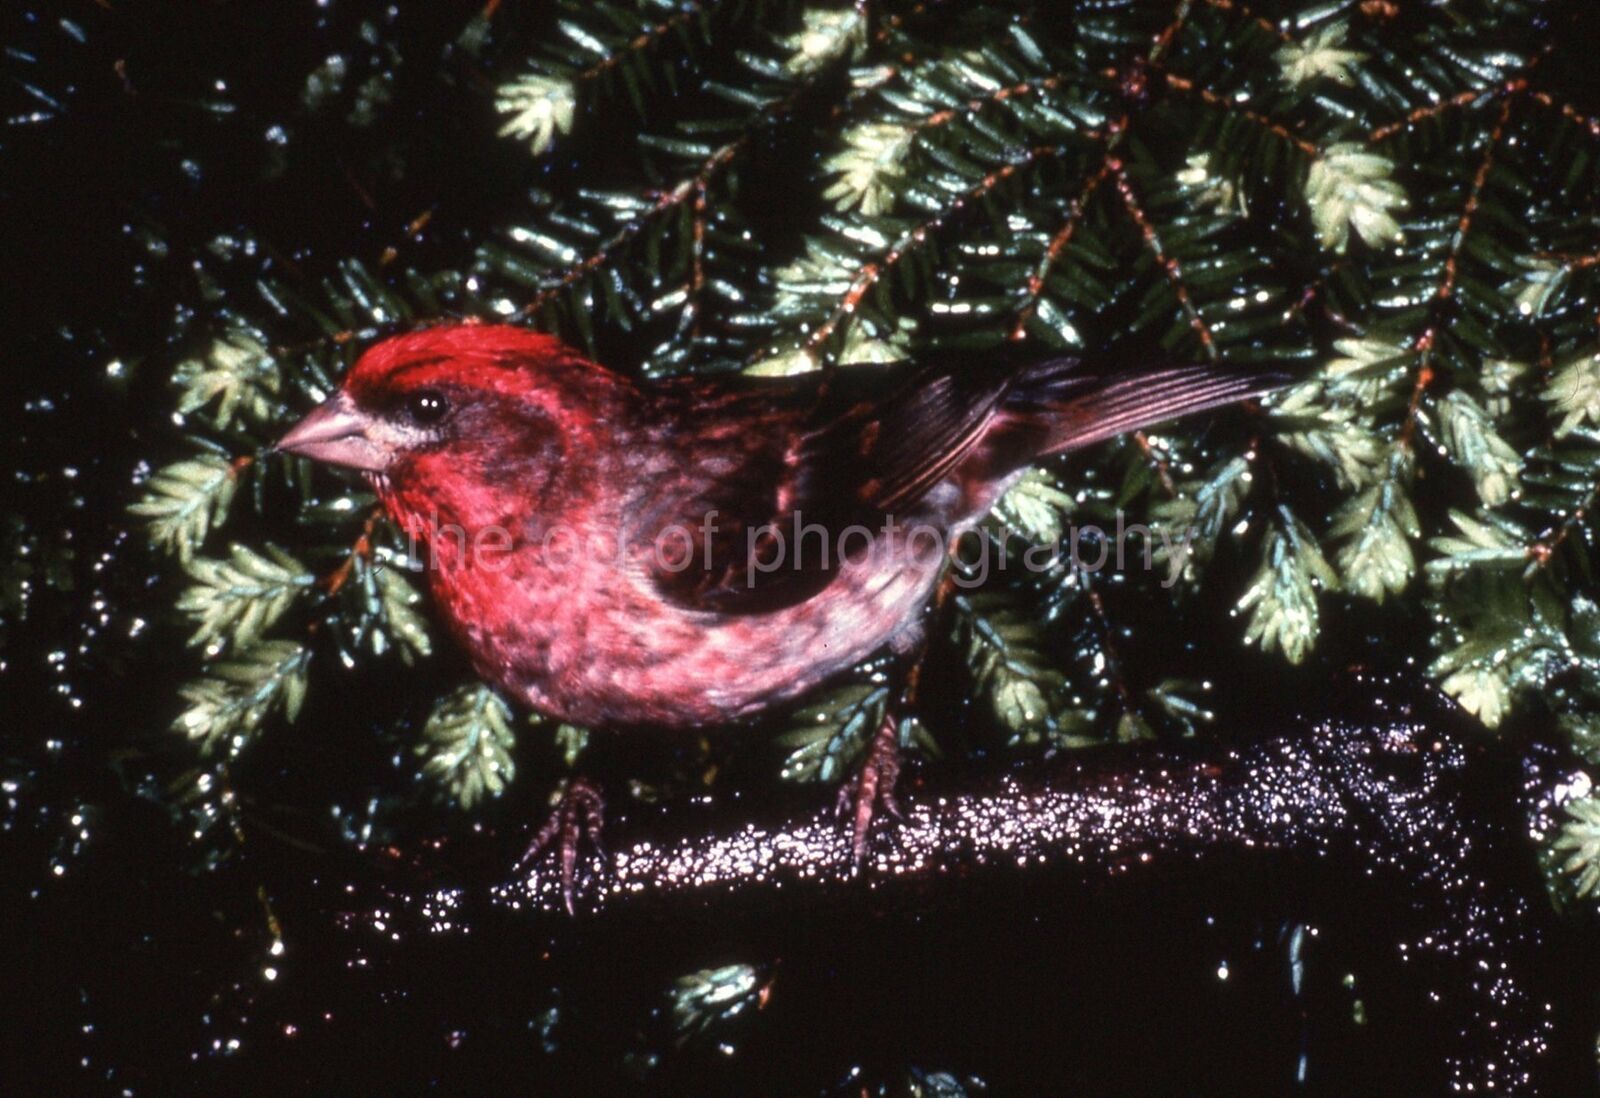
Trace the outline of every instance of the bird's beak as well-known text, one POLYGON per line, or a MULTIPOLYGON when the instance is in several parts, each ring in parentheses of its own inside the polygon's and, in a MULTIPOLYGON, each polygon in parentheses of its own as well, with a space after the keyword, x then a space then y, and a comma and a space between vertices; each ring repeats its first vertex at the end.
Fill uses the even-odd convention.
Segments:
POLYGON ((322 403, 278 441, 275 449, 328 463, 370 472, 384 472, 390 456, 388 449, 369 437, 369 430, 373 425, 373 419, 358 409, 346 394, 340 392, 322 403))

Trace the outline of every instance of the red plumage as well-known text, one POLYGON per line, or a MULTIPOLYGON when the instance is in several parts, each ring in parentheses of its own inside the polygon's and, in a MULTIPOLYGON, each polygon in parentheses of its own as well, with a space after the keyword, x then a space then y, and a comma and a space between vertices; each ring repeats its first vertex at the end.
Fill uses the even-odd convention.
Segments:
POLYGON ((1283 379, 1226 367, 1192 366, 1099 376, 1068 360, 893 368, 859 367, 778 380, 731 375, 638 382, 591 363, 549 336, 503 325, 436 327, 384 341, 364 354, 336 394, 281 441, 281 449, 366 471, 392 517, 427 546, 431 586, 443 616, 482 676, 542 711, 579 724, 688 726, 741 719, 801 693, 886 646, 908 647, 944 561, 942 544, 980 519, 1031 461, 1148 424, 1267 391, 1283 379))

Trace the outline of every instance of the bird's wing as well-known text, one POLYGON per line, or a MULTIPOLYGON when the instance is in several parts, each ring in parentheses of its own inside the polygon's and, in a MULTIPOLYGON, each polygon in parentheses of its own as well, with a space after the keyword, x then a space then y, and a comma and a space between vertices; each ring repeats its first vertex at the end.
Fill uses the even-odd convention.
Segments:
POLYGON ((651 556, 654 582, 665 596, 687 607, 731 613, 757 613, 792 605, 817 594, 837 574, 839 532, 858 524, 875 534, 886 515, 904 512, 950 472, 986 433, 1014 376, 1010 370, 922 370, 866 367, 841 369, 824 384, 813 378, 729 383, 723 388, 686 387, 664 400, 661 414, 679 423, 661 435, 685 440, 676 468, 645 489, 658 501, 650 527, 658 532, 678 527, 651 556))
POLYGON ((907 516, 922 498, 982 444, 986 474, 998 478, 1045 455, 1075 449, 1144 426, 1270 391, 1286 383, 1286 376, 1245 367, 1202 365, 1144 367, 1108 374, 1085 371, 1075 359, 1027 360, 997 356, 985 367, 948 361, 920 368, 842 367, 824 382, 815 375, 785 381, 687 382, 663 392, 663 437, 683 440, 672 472, 643 488, 660 506, 655 531, 676 524, 691 531, 693 552, 665 561, 655 552, 654 581, 667 597, 690 607, 751 614, 797 603, 819 592, 836 574, 841 531, 859 524, 875 536, 887 515, 907 516))

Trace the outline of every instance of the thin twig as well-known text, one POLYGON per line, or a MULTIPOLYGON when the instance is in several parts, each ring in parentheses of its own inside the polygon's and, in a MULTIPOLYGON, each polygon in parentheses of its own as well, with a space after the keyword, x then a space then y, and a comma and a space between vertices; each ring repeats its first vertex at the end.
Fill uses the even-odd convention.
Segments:
POLYGON ((845 320, 852 316, 868 292, 906 257, 918 250, 972 203, 988 195, 1019 171, 1043 159, 1061 155, 1065 148, 1061 145, 1044 145, 1031 148, 1024 155, 989 172, 979 182, 962 193, 940 213, 908 230, 878 259, 863 264, 852 276, 850 286, 830 315, 811 335, 803 346, 813 352, 825 343, 845 320))
POLYGON ((696 0, 689 0, 680 10, 661 22, 639 34, 621 47, 584 70, 574 78, 574 82, 585 82, 595 79, 621 64, 622 60, 630 54, 640 53, 649 48, 679 25, 689 21, 699 14, 703 5, 696 0))
POLYGON ((1289 131, 1285 126, 1260 113, 1244 108, 1208 88, 1196 84, 1191 79, 1167 72, 1165 78, 1168 86, 1174 89, 1195 94, 1206 104, 1224 110, 1232 116, 1245 118, 1311 157, 1320 156, 1320 150, 1314 143, 1289 131))
POLYGON ((1110 163, 1123 204, 1139 229, 1145 245, 1170 282, 1180 306, 1200 341, 1208 360, 1214 362, 1219 359, 1212 333, 1192 302, 1178 261, 1164 251, 1157 232, 1139 204, 1131 182, 1120 160, 1114 158, 1110 163))
POLYGON ((353 543, 345 559, 336 570, 323 580, 322 584, 330 597, 338 594, 350 579, 358 562, 366 559, 372 549, 372 536, 383 513, 380 507, 374 506, 370 511, 358 536, 353 543))
POLYGON ((1029 278, 1022 301, 1016 310, 1015 320, 1009 338, 1014 341, 1025 340, 1027 324, 1037 309, 1045 288, 1047 277, 1070 241, 1088 204, 1098 188, 1111 173, 1112 167, 1110 158, 1103 158, 1100 168, 1090 179, 1076 199, 1072 201, 1062 225, 1052 237, 1040 262, 1029 278))
POLYGON ((1453 301, 1463 246, 1481 201, 1482 192, 1493 164, 1496 151, 1503 136, 1514 100, 1507 98, 1502 101, 1500 113, 1491 133, 1465 202, 1445 261, 1443 277, 1436 290, 1430 310, 1430 323, 1413 345, 1418 354, 1418 368, 1399 442, 1408 449, 1413 443, 1417 420, 1424 394, 1435 378, 1432 360, 1440 325, 1439 312, 1453 301))

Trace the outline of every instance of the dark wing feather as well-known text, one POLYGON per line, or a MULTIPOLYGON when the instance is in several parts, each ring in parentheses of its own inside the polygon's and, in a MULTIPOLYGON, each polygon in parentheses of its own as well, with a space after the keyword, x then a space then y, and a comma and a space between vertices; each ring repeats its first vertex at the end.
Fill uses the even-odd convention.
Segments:
POLYGON ((1286 384, 1291 378, 1279 372, 1216 364, 1167 366, 1126 370, 1107 375, 1079 371, 1072 359, 1038 364, 1021 373, 1004 407, 1011 421, 1035 426, 1034 457, 1085 447, 1130 431, 1269 392, 1286 384))
POLYGON ((1074 449, 1144 426, 1269 391, 1285 383, 1283 375, 1217 365, 1180 366, 1093 375, 1070 359, 1002 364, 841 368, 828 378, 687 380, 656 389, 657 445, 682 447, 667 474, 642 487, 664 527, 675 523, 696 532, 695 556, 686 568, 655 567, 654 580, 665 596, 692 608, 749 614, 795 604, 815 595, 831 581, 840 562, 830 552, 825 558, 814 532, 795 561, 796 523, 825 532, 830 551, 844 528, 858 524, 875 531, 886 515, 903 515, 981 446, 983 476, 999 477, 1044 455, 1074 449), (707 513, 717 519, 709 537, 700 536, 707 513), (763 571, 779 550, 782 566, 763 571))
POLYGON ((889 514, 912 504, 952 471, 984 436, 1015 375, 1006 371, 973 369, 958 373, 947 372, 924 375, 876 408, 870 433, 860 439, 862 466, 869 474, 857 488, 862 501, 889 514))
POLYGON ((911 505, 950 472, 986 433, 1015 374, 1009 371, 952 371, 845 366, 824 384, 816 375, 780 380, 696 381, 659 389, 660 439, 685 439, 680 476, 664 477, 651 490, 666 496, 657 514, 697 533, 695 559, 686 567, 656 565, 657 588, 675 601, 700 609, 753 613, 795 604, 814 595, 830 582, 840 563, 831 551, 845 527, 858 524, 874 530, 886 515, 911 505), (825 533, 830 551, 824 560, 819 533, 808 533, 795 560, 797 522, 825 533), (715 511, 715 530, 708 538, 699 537, 705 515, 715 511), (774 552, 784 552, 781 566, 767 570, 774 552), (775 527, 776 537, 761 532, 775 527))

